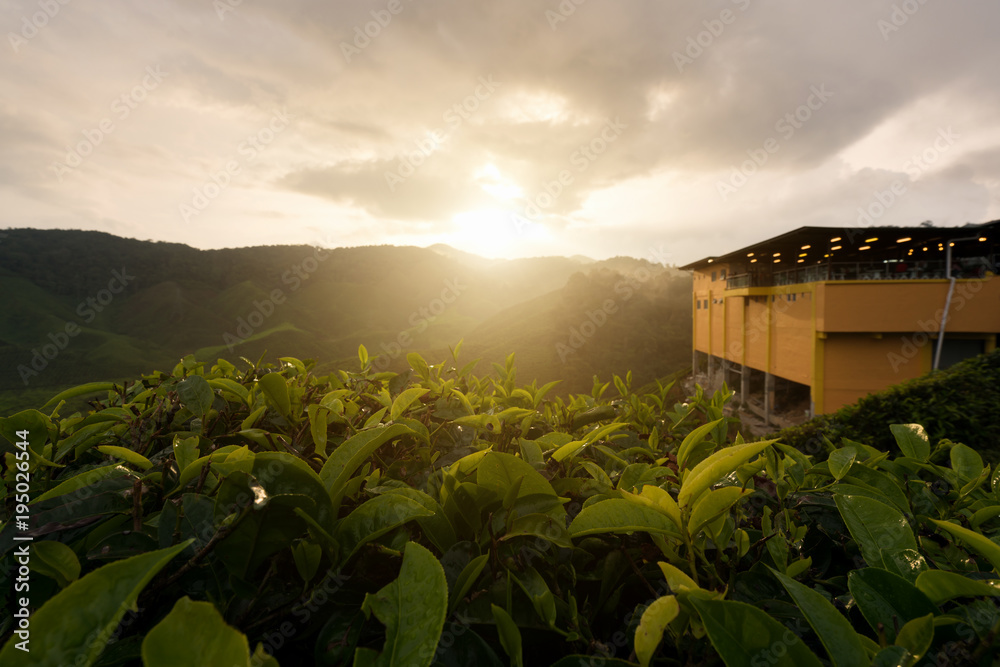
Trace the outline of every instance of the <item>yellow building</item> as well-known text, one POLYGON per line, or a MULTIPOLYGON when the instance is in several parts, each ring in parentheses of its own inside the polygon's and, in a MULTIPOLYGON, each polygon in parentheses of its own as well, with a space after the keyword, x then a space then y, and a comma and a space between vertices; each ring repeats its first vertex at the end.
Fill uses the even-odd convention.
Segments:
POLYGON ((783 425, 779 412, 793 420, 836 410, 868 394, 966 358, 995 349, 1000 326, 1000 277, 995 277, 1000 261, 1000 221, 957 228, 905 227, 828 228, 807 226, 717 257, 708 257, 681 268, 693 271, 693 368, 696 374, 707 374, 710 388, 725 382, 738 391, 742 405, 759 413, 768 422, 783 425))

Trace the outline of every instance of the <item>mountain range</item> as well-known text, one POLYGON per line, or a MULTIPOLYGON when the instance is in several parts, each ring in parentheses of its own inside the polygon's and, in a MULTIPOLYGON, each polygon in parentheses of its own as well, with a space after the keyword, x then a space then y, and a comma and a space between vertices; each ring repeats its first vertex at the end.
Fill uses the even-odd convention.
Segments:
POLYGON ((403 370, 407 352, 419 351, 433 364, 450 358, 448 348, 463 339, 461 362, 481 358, 476 374, 488 374, 491 364, 515 352, 520 382, 562 380, 558 393, 589 392, 595 374, 606 380, 631 370, 638 384, 669 375, 688 365, 691 340, 691 276, 673 267, 623 256, 597 262, 583 257, 548 257, 508 260, 486 259, 441 244, 425 248, 386 245, 327 249, 299 245, 200 250, 182 244, 133 240, 93 231, 12 229, 0 241, 0 413, 41 404, 60 389, 88 381, 124 379, 157 370, 170 371, 180 358, 190 353, 203 360, 291 356, 318 360, 318 372, 357 367, 357 347, 364 343, 378 368, 403 370))

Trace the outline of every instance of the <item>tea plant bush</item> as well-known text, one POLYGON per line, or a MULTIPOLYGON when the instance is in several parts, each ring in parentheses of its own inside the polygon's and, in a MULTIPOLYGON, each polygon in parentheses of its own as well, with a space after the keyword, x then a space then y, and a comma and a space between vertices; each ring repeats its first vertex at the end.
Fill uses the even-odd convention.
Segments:
POLYGON ((458 345, 448 362, 432 364, 412 353, 405 374, 374 373, 365 348, 359 350, 360 369, 316 376, 313 363, 285 357, 277 367, 245 360, 243 369, 222 360, 211 366, 186 358, 172 370, 130 384, 88 384, 3 420, 6 523, 0 531, 0 582, 8 609, 15 609, 16 543, 17 474, 30 475, 30 652, 21 651, 18 619, 4 615, 0 663, 6 665, 443 665, 831 665, 993 664, 998 654, 1000 568, 1000 471, 987 467, 972 447, 930 441, 918 424, 891 425, 899 457, 846 439, 821 462, 780 441, 728 438, 735 421, 723 415, 729 389, 669 404, 670 385, 635 392, 629 374, 567 399, 550 396, 554 385, 518 384, 513 358, 478 377, 474 362, 460 363, 458 345), (88 413, 60 414, 63 399, 97 392, 88 413))

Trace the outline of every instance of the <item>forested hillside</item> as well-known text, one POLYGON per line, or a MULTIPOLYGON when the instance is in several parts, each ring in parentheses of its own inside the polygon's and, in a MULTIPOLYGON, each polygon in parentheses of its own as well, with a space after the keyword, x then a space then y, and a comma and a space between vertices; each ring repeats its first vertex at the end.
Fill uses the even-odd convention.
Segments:
POLYGON ((425 351, 435 358, 464 337, 467 350, 487 362, 501 360, 513 350, 523 359, 524 380, 565 378, 558 391, 580 391, 589 388, 592 376, 632 367, 645 379, 664 376, 684 367, 690 343, 690 280, 684 273, 642 260, 621 257, 603 262, 557 257, 490 261, 443 246, 426 248, 383 246, 325 249, 302 246, 275 246, 202 251, 184 245, 126 239, 99 232, 12 229, 0 245, 0 288, 5 297, 0 322, 0 413, 41 403, 61 388, 94 379, 119 379, 170 367, 188 353, 201 360, 273 357, 276 353, 323 360, 323 370, 335 369, 353 357, 359 344, 365 344, 380 367, 394 369, 404 364, 406 352, 425 351))

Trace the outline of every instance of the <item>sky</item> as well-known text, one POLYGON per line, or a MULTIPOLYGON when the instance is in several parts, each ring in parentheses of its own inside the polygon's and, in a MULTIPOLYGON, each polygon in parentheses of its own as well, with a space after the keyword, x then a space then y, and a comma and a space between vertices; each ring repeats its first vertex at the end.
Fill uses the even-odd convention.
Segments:
POLYGON ((75 228, 210 248, 303 243, 327 246, 446 244, 489 257, 584 255, 597 259, 625 255, 678 265, 735 249, 800 226, 917 225, 955 226, 1000 219, 1000 4, 994 0, 846 0, 822 3, 797 0, 717 0, 694 2, 571 0, 386 0, 339 2, 316 0, 107 0, 0 0, 0 228, 75 228))

